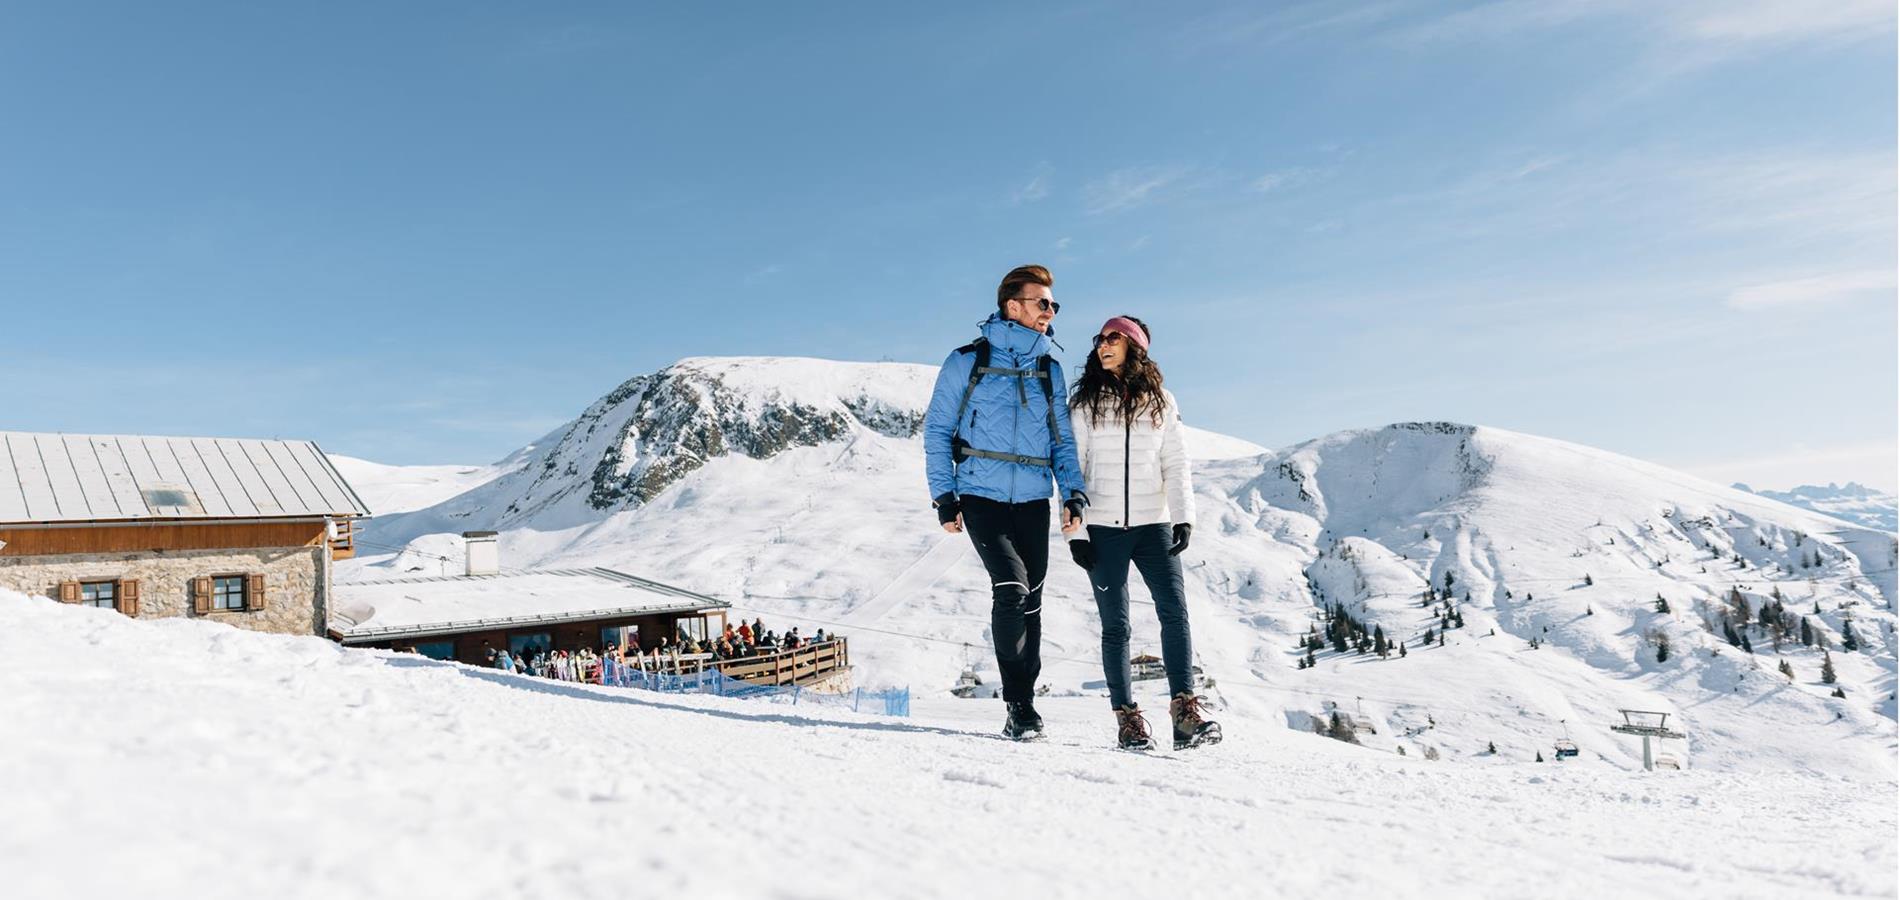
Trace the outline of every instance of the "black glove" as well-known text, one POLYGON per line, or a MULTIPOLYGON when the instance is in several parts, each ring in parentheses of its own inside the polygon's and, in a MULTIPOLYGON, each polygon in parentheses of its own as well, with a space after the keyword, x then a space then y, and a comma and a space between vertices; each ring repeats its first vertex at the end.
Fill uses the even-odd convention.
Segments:
POLYGON ((933 500, 933 506, 937 511, 940 524, 945 525, 955 522, 960 512, 960 502, 955 494, 947 492, 933 500))
POLYGON ((1073 494, 1070 499, 1063 504, 1063 508, 1070 517, 1079 520, 1083 517, 1084 511, 1088 504, 1086 496, 1078 492, 1073 494))
POLYGON ((1069 544, 1071 555, 1075 563, 1086 571, 1091 571, 1096 561, 1094 548, 1091 541, 1083 540, 1070 540, 1069 544))
POLYGON ((1172 544, 1169 551, 1169 556, 1177 556, 1189 547, 1192 525, 1185 523, 1174 524, 1172 530, 1172 544))

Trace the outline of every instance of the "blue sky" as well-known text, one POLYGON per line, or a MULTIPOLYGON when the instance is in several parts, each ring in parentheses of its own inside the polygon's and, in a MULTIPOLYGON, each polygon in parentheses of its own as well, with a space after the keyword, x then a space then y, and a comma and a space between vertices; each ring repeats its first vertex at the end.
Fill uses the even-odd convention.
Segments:
POLYGON ((333 451, 395 463, 491 461, 559 424, 622 380, 688 355, 778 354, 933 363, 972 334, 1004 270, 1034 260, 1055 269, 1066 362, 1078 362, 1102 318, 1133 312, 1156 328, 1155 350, 1192 423, 1274 446, 1389 421, 1444 418, 1552 435, 1759 487, 1842 479, 1896 487, 1896 106, 1893 8, 1880 2, 1536 0, 1456 5, 1374 1, 1295 4, 900 5, 691 4, 670 12, 606 4, 4 4, 0 20, 0 428, 311 437, 333 451))

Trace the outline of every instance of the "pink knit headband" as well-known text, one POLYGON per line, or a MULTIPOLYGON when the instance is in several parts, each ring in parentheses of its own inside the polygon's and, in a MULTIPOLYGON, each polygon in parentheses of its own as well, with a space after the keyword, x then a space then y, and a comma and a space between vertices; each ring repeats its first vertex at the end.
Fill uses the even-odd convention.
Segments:
POLYGON ((1120 333, 1146 351, 1149 349, 1150 342, 1148 337, 1139 325, 1129 318, 1120 316, 1109 319, 1103 326, 1098 334, 1113 331, 1120 333))

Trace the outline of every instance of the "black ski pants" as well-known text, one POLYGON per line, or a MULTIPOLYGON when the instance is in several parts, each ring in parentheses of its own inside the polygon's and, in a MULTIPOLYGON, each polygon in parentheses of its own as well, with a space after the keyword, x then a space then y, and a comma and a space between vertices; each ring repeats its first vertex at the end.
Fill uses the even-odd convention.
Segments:
POLYGON ((1040 646, 1042 589, 1047 570, 1051 508, 1049 500, 1010 504, 971 495, 960 498, 964 524, 992 581, 991 629, 1005 701, 1016 702, 1031 701, 1040 669, 1040 646))
POLYGON ((1191 640, 1185 598, 1184 575, 1180 558, 1169 553, 1172 544, 1171 525, 1163 523, 1125 529, 1093 526, 1087 529, 1095 554, 1095 566, 1089 573, 1101 619, 1102 657, 1112 707, 1120 709, 1132 704, 1129 646, 1130 636, 1128 572, 1131 561, 1147 585, 1160 624, 1162 656, 1171 695, 1193 691, 1191 640))

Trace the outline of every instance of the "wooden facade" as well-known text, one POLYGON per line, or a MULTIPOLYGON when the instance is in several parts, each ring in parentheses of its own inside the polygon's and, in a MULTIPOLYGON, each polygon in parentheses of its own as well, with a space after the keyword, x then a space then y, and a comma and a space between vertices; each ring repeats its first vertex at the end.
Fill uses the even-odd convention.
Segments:
POLYGON ((43 556, 104 553, 319 546, 328 539, 323 522, 251 522, 231 523, 197 520, 127 524, 102 524, 89 526, 28 528, 0 526, 0 556, 43 556))

